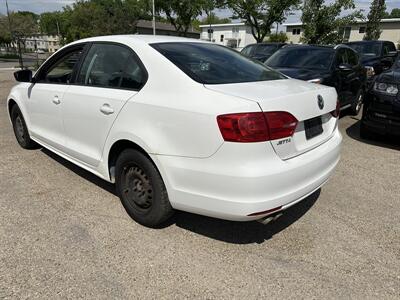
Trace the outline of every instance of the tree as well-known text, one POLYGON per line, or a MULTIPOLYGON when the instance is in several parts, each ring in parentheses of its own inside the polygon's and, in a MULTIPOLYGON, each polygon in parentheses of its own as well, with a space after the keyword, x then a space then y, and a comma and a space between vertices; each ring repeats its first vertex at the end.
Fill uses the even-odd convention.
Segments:
POLYGON ((400 8, 396 8, 392 9, 392 10, 390 14, 387 12, 385 12, 384 18, 400 18, 400 8))
POLYGON ((189 29, 193 22, 205 11, 208 13, 212 11, 213 7, 213 1, 201 0, 156 0, 155 4, 157 9, 159 13, 163 13, 166 15, 167 19, 181 35, 186 36, 189 29))
POLYGON ((290 10, 297 8, 300 3, 300 0, 251 0, 253 1, 245 0, 227 0, 224 5, 234 12, 234 18, 243 19, 247 25, 249 25, 251 29, 251 33, 258 43, 262 42, 269 33, 271 28, 274 23, 282 23, 290 13, 290 10))
POLYGON ((345 26, 363 18, 361 11, 356 11, 346 16, 340 17, 342 11, 348 9, 354 9, 355 7, 353 0, 336 0, 330 4, 325 4, 325 0, 306 0, 303 6, 303 11, 301 19, 304 27, 304 33, 301 41, 310 44, 335 44, 343 42, 343 31, 339 29, 346 27, 345 26))
POLYGON ((381 34, 380 26, 380 22, 381 20, 385 15, 386 6, 385 4, 385 0, 373 0, 370 7, 370 11, 368 15, 368 18, 366 26, 366 33, 364 37, 365 40, 378 40, 381 34))
POLYGON ((288 37, 285 32, 281 32, 277 33, 269 35, 268 40, 270 42, 277 42, 284 43, 288 41, 288 37))
POLYGON ((63 11, 51 13, 45 13, 41 15, 40 22, 40 28, 43 33, 51 34, 55 34, 59 32, 62 37, 63 42, 70 42, 79 39, 99 35, 122 34, 134 33, 136 29, 136 24, 139 19, 151 19, 150 12, 150 1, 142 0, 78 0, 70 6, 63 7, 63 11))

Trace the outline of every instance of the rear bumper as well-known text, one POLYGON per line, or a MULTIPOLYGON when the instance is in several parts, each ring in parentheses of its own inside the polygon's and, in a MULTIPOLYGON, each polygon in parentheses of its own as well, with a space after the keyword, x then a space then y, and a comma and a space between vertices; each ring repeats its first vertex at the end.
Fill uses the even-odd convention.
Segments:
POLYGON ((340 154, 341 135, 337 129, 334 134, 327 142, 308 152, 285 161, 281 160, 275 153, 270 143, 256 143, 252 144, 226 143, 210 158, 203 159, 163 156, 152 156, 158 165, 165 182, 172 206, 176 209, 218 218, 237 221, 248 221, 262 218, 269 213, 253 216, 248 215, 255 213, 269 210, 280 206, 285 209, 298 202, 317 190, 329 179, 339 160, 340 154))

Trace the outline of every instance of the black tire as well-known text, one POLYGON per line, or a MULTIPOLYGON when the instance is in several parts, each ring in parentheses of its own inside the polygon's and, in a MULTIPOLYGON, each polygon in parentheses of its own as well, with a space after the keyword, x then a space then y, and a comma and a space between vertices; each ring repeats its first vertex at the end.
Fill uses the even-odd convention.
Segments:
POLYGON ((14 133, 17 140, 17 141, 22 148, 27 149, 33 149, 38 148, 38 144, 31 140, 25 121, 21 112, 18 106, 14 105, 11 110, 11 117, 14 133))
POLYGON ((116 187, 117 193, 120 198, 123 205, 128 213, 134 220, 143 225, 152 228, 157 227, 171 217, 174 211, 169 201, 167 191, 161 176, 156 168, 149 158, 139 151, 132 149, 125 149, 119 156, 116 162, 115 172, 116 176, 116 187))
POLYGON ((372 140, 376 138, 376 135, 372 132, 364 125, 362 121, 361 120, 360 129, 360 137, 363 139, 368 140, 372 140))
POLYGON ((351 107, 351 111, 352 115, 357 116, 361 110, 363 104, 365 92, 364 94, 364 88, 361 88, 358 93, 357 96, 353 102, 351 107))

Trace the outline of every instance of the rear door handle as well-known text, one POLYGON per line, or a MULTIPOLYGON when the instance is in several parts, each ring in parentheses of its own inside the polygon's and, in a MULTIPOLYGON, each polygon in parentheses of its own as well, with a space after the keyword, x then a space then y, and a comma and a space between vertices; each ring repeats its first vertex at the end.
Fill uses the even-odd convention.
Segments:
POLYGON ((109 104, 105 103, 107 104, 103 104, 100 109, 100 110, 103 114, 108 115, 114 113, 114 111, 112 107, 109 104))
POLYGON ((57 95, 55 96, 54 97, 52 101, 53 103, 57 105, 61 103, 61 102, 58 96, 57 95))

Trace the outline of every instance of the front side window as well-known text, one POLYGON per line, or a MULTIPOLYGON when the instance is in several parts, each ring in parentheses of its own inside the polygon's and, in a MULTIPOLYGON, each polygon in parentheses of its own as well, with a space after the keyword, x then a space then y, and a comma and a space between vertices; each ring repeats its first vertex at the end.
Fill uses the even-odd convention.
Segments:
POLYGON ((88 53, 83 63, 78 75, 77 82, 79 84, 90 86, 115 88, 120 87, 132 89, 138 89, 144 84, 144 75, 142 70, 133 55, 132 51, 125 47, 112 44, 93 44, 88 53))
POLYGON ((247 82, 263 81, 285 79, 286 77, 272 70, 260 63, 247 58, 236 51, 219 45, 195 42, 191 43, 184 42, 158 43, 150 45, 154 48, 168 59, 195 81, 205 84, 221 84, 247 82))
POLYGON ((44 74, 40 75, 39 82, 54 83, 59 84, 67 84, 70 82, 74 68, 80 57, 83 51, 83 48, 79 48, 69 52, 62 57, 56 62, 47 69, 44 74))
POLYGON ((353 66, 359 65, 358 64, 358 58, 357 54, 353 51, 349 49, 346 49, 347 54, 348 64, 349 64, 353 66))
POLYGON ((345 49, 339 49, 337 52, 336 66, 339 66, 343 64, 347 64, 349 63, 348 60, 347 53, 345 49))

